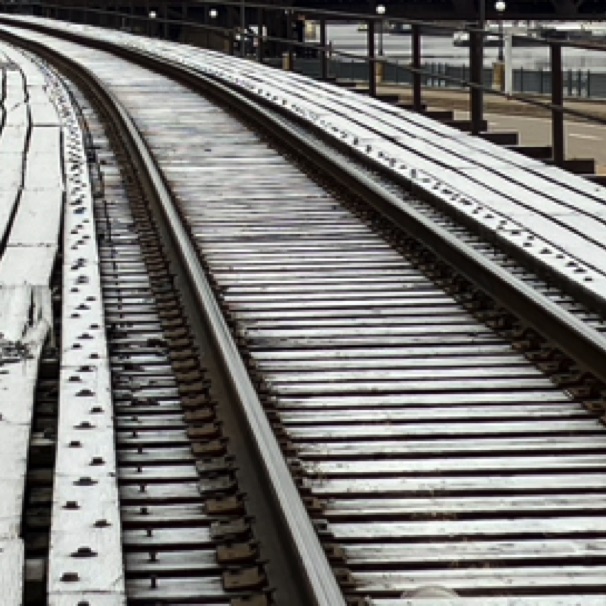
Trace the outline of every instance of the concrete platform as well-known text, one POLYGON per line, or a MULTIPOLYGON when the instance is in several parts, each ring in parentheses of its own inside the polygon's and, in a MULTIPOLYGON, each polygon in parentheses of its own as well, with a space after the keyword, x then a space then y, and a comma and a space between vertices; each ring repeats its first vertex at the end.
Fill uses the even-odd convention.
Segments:
POLYGON ((0 132, 0 241, 4 243, 0 253, 0 491, 0 582, 3 606, 16 606, 22 603, 25 578, 25 561, 22 521, 28 466, 28 455, 40 359, 45 342, 53 337, 51 277, 57 261, 62 231, 65 239, 63 319, 58 439, 49 564, 49 598, 52 603, 79 603, 82 597, 94 593, 114 604, 123 604, 124 588, 120 524, 115 465, 109 367, 107 359, 90 184, 82 134, 66 90, 58 79, 21 51, 2 43, 0 47, 0 78, 6 93, 0 107, 5 119, 0 132), (96 406, 103 405, 104 415, 96 415, 94 428, 81 437, 75 428, 90 415, 91 404, 82 394, 93 393, 96 406), (98 477, 94 488, 76 488, 74 482, 90 474, 90 458, 102 455, 106 464, 94 469, 98 477), (98 559, 72 558, 79 548, 92 546, 93 551, 112 565, 102 567, 106 574, 99 575, 98 559), (86 332, 86 345, 98 355, 94 361, 86 360, 75 345, 86 332), (90 310, 87 314, 73 313, 86 299, 90 310), (108 520, 108 526, 93 531, 96 520, 108 520), (79 501, 76 513, 64 504, 75 499, 79 501), (71 446, 77 437, 80 445, 76 453, 71 446), (83 363, 93 371, 82 372, 83 363), (82 375, 76 384, 71 378, 82 375))

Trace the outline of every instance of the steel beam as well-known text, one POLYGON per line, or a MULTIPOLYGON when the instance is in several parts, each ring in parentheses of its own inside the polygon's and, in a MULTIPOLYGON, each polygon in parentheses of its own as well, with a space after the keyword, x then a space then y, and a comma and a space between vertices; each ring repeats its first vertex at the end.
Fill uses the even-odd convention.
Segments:
POLYGON ((369 95, 375 98, 377 93, 376 86, 377 82, 376 75, 375 52, 375 21, 371 18, 368 22, 367 37, 368 72, 369 95))
POLYGON ((550 43, 551 80, 552 125, 552 134, 553 160, 556 165, 563 165, 565 156, 564 143, 564 137, 563 88, 562 55, 561 45, 556 43, 550 43))

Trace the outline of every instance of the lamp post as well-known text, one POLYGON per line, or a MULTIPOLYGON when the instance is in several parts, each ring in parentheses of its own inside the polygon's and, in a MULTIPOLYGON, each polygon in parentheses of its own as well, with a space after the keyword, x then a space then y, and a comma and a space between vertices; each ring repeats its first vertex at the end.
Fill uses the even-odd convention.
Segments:
POLYGON ((241 0, 240 7, 240 27, 241 31, 240 38, 240 53, 242 57, 246 57, 246 47, 247 43, 246 26, 246 7, 245 0, 241 0))
POLYGON ((469 56, 470 70, 470 95, 471 133, 476 136, 481 132, 483 124, 483 92, 482 88, 483 84, 484 28, 485 26, 486 0, 480 0, 478 4, 478 21, 477 26, 470 31, 470 52, 469 56))
POLYGON ((379 38, 378 55, 382 57, 384 53, 383 50, 383 27, 384 21, 382 17, 385 13, 386 9, 383 4, 376 5, 376 12, 381 18, 379 22, 379 38))
POLYGON ((148 36, 153 37, 155 32, 155 28, 154 21, 156 19, 157 15, 156 11, 152 10, 148 13, 149 20, 148 23, 148 36))
POLYGON ((503 26, 503 13, 506 8, 506 4, 504 0, 498 0, 495 4, 495 8, 499 15, 499 19, 498 23, 499 29, 498 57, 498 61, 502 63, 504 60, 503 47, 504 49, 503 26))
POLYGON ((216 35, 217 35, 215 30, 216 26, 216 20, 218 16, 218 10, 215 8, 210 8, 207 13, 210 20, 210 29, 205 29, 206 45, 207 48, 214 48, 216 35))

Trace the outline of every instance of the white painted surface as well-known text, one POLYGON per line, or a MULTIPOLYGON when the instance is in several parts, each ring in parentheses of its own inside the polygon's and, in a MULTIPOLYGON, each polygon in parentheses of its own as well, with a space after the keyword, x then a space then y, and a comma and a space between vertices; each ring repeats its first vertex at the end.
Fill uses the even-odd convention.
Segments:
POLYGON ((24 185, 25 189, 34 189, 51 190, 62 189, 64 181, 61 159, 61 131, 59 127, 48 126, 32 128, 27 154, 28 160, 25 168, 24 185))
POLYGON ((6 121, 5 123, 7 127, 12 128, 17 127, 17 128, 26 126, 29 121, 28 113, 27 112, 27 108, 25 104, 18 104, 18 105, 8 108, 6 114, 6 121))
POLYGON ((0 260, 0 491, 0 604, 11 606, 22 603, 24 561, 21 528, 31 424, 41 350, 52 326, 52 309, 49 282, 58 247, 63 195, 63 178, 61 174, 61 151, 57 112, 45 92, 42 73, 18 53, 11 51, 1 53, 4 58, 2 65, 6 95, 1 104, 5 121, 0 133, 0 237, 7 240, 7 246, 0 260), (28 99, 34 99, 38 124, 48 123, 52 126, 30 126, 28 99), (13 213, 15 217, 11 232, 6 233, 13 213), (24 172, 29 189, 24 190, 24 172), (30 83, 37 89, 27 90, 30 83))
POLYGON ((21 126, 25 126, 29 123, 25 93, 25 86, 22 74, 15 65, 8 68, 5 73, 6 96, 3 103, 5 111, 5 127, 21 126))
POLYGON ((17 213, 10 233, 10 246, 52 246, 58 244, 63 206, 63 194, 62 189, 57 188, 45 190, 25 190, 21 197, 17 213))
MULTIPOLYGON (((0 240, 4 239, 7 233, 10 219, 14 208, 17 202, 18 192, 18 185, 14 184, 13 188, 7 185, 6 189, 0 187, 0 240)), ((0 183, 2 183, 2 175, 4 171, 0 167, 0 183)), ((4 156, 0 156, 0 162, 2 162, 4 156)))
POLYGON ((50 277, 58 248, 57 246, 43 245, 39 246, 8 246, 0 264, 0 286, 15 286, 27 284, 34 286, 48 287, 50 277))
POLYGON ((61 128, 56 126, 33 128, 28 150, 28 157, 32 156, 34 157, 44 155, 51 157, 60 162, 61 156, 61 128))
MULTIPOLYGON (((6 346, 6 341, 18 342, 24 346, 33 347, 40 341, 41 335, 45 334, 51 322, 51 307, 49 291, 44 288, 20 287, 8 287, 0 284, 0 333, 2 333, 2 341, 6 346)), ((5 362, 7 357, 3 357, 5 362)))
MULTIPOLYGON (((0 438, 3 442, 0 446, 0 456, 2 456, 2 464, 0 468, 0 481, 3 497, 0 501, 0 543, 7 540, 19 540, 21 529, 21 516, 23 504, 24 486, 24 480, 22 476, 24 470, 30 431, 29 425, 6 422, 1 422, 0 427, 0 438)), ((3 404, 2 409, 14 408, 14 401, 11 405, 3 404)), ((3 573, 0 569, 0 578, 3 573)), ((25 410, 22 416, 26 416, 25 410)))
POLYGON ((22 542, 18 540, 4 541, 0 538, 0 603, 4 606, 16 605, 22 603, 22 592, 21 583, 22 573, 24 566, 24 555, 22 542))
POLYGON ((104 320, 91 192, 86 159, 81 133, 67 95, 59 85, 55 89, 64 127, 63 155, 70 158, 65 184, 67 200, 64 209, 63 310, 59 416, 56 472, 54 485, 48 584, 49 605, 73 604, 87 600, 97 606, 126 604, 114 440, 111 383, 104 327, 104 320), (81 549, 90 549, 95 554, 90 557, 73 557, 81 549), (78 576, 72 581, 65 581, 65 573, 78 576), (76 508, 64 506, 71 501, 76 501, 76 508), (97 464, 91 465, 94 457, 97 464))
POLYGON ((49 126, 60 127, 60 120, 56 109, 48 95, 46 84, 33 86, 28 78, 28 89, 29 97, 28 104, 30 112, 31 122, 33 126, 49 126))
MULTIPOLYGON (((8 64, 5 69, 5 77, 6 95, 3 104, 7 112, 9 112, 18 106, 26 104, 26 99, 25 84, 23 75, 18 64, 8 64)), ((8 61, 12 61, 11 56, 8 61)))
POLYGON ((65 216, 64 298, 61 381, 56 471, 54 487, 49 572, 49 592, 51 604, 65 603, 59 599, 70 594, 82 601, 87 592, 98 592, 106 597, 109 604, 124 604, 124 579, 113 428, 113 411, 101 296, 96 245, 91 209, 92 202, 89 191, 79 208, 87 211, 76 215, 77 208, 67 206, 65 216), (89 548, 97 554, 89 558, 75 558, 71 556, 80 548, 89 548), (62 580, 66 573, 77 573, 77 580, 68 583, 62 580), (88 478, 95 484, 81 486, 76 484, 83 478, 88 478), (78 509, 65 508, 67 501, 77 501, 78 509), (95 529, 95 523, 104 519, 108 524, 95 529), (94 457, 102 460, 100 464, 90 466, 94 457))
POLYGON ((24 153, 28 129, 27 125, 13 126, 5 125, 0 131, 0 156, 2 154, 3 164, 5 159, 4 154, 10 154, 20 156, 24 153))
MULTIPOLYGON (((34 101, 30 101, 29 105, 31 122, 33 126, 58 126, 58 121, 59 119, 57 115, 56 110, 47 98, 47 102, 34 101)), ((41 94, 45 94, 45 90, 39 89, 41 94)))
POLYGON ((8 596, 4 593, 2 605, 21 604, 23 569, 21 531, 21 522, 27 467, 27 458, 35 389, 40 351, 50 328, 51 312, 50 290, 46 287, 36 288, 27 286, 11 287, 0 285, 0 357, 2 373, 0 377, 0 483, 2 494, 0 501, 0 544, 6 543, 10 548, 10 556, 0 552, 0 587, 8 589, 8 596))

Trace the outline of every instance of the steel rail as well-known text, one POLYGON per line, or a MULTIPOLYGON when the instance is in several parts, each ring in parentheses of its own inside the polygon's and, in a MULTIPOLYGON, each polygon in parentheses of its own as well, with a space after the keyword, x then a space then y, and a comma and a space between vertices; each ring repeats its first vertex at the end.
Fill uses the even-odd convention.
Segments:
MULTIPOLYGON (((231 88, 217 79, 148 52, 117 45, 109 41, 89 38, 81 34, 58 32, 45 26, 36 24, 33 29, 52 35, 64 37, 78 43, 110 52, 149 68, 159 70, 201 93, 211 94, 255 123, 278 140, 295 154, 301 156, 353 193, 364 198, 398 227, 412 235, 477 287, 558 347, 599 380, 606 381, 606 340, 601 335, 505 270, 487 259, 444 229, 436 225, 417 211, 408 207, 394 195, 343 161, 330 155, 326 151, 292 127, 286 119, 267 109, 260 103, 231 88)), ((27 28, 29 24, 18 25, 27 28)))
POLYGON ((204 319, 207 333, 211 336, 214 354, 219 357, 225 368, 225 376, 230 379, 231 394, 235 397, 260 462, 265 486, 271 492, 274 499, 275 524, 280 535, 288 538, 289 552, 286 556, 290 564, 297 564, 294 574, 302 581, 300 601, 311 606, 344 606, 345 602, 331 567, 302 501, 250 378, 204 272, 198 256, 172 200, 171 194, 144 140, 125 109, 113 94, 107 91, 99 79, 74 61, 39 43, 24 40, 7 32, 0 32, 0 36, 15 44, 26 48, 52 62, 62 66, 78 76, 95 95, 123 131, 132 158, 149 185, 147 192, 155 197, 184 273, 204 319))
MULTIPOLYGON (((66 37, 76 42, 111 52, 152 69, 159 69, 197 91, 213 95, 250 119, 279 140, 295 154, 302 155, 350 191, 363 197, 397 226, 411 234, 488 295, 561 349, 583 367, 602 381, 606 381, 606 340, 598 333, 545 297, 438 226, 413 209, 409 208, 394 195, 341 160, 330 155, 295 129, 285 120, 255 101, 236 91, 214 78, 152 54, 119 46, 107 41, 93 40, 83 35, 69 33, 66 37)), ((35 29, 54 35, 58 33, 38 24, 35 29)))
MULTIPOLYGON (((314 133, 316 137, 326 145, 337 150, 344 156, 352 158, 363 170, 367 169, 381 175, 383 179, 397 184, 410 193, 434 206, 450 217, 452 209, 438 196, 433 196, 431 191, 418 187, 405 176, 393 171, 378 159, 366 154, 359 148, 353 147, 343 140, 333 137, 320 127, 291 112, 287 109, 276 105, 261 97, 261 103, 284 116, 289 120, 314 133)), ((503 238, 499 238, 496 232, 498 247, 523 266, 553 280, 557 284, 566 284, 562 288, 577 301, 588 308, 599 311, 602 315, 606 313, 606 301, 592 290, 575 281, 564 278, 546 261, 536 258, 525 249, 503 238)), ((463 215, 457 217, 457 222, 477 233, 482 233, 482 229, 472 220, 463 215)))

